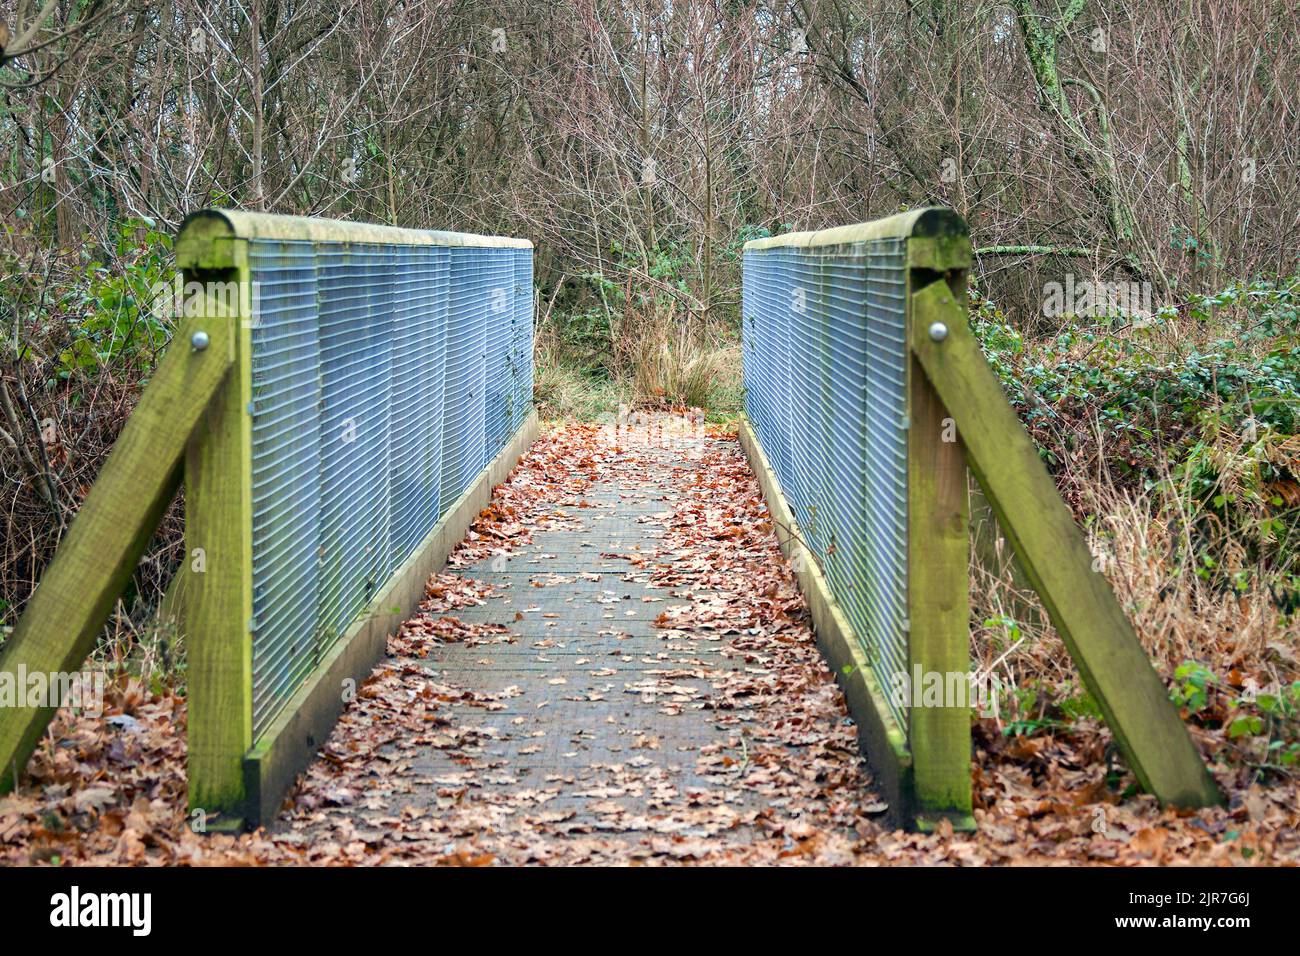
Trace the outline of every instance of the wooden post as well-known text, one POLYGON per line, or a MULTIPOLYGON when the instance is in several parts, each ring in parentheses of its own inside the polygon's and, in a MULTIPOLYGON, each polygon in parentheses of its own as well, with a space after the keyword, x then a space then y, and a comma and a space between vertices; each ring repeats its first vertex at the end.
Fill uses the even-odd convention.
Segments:
MULTIPOLYGON (((916 361, 909 361, 908 503, 908 598, 910 630, 908 643, 909 743, 913 758, 913 795, 917 826, 925 830, 944 815, 963 827, 972 828, 969 621, 969 532, 967 470, 955 424, 916 361)), ((909 323, 919 321, 909 308, 909 323)), ((933 257, 939 250, 925 249, 933 257)))
POLYGON ((946 282, 936 281, 913 294, 912 350, 935 392, 954 418, 965 454, 1025 572, 1079 668, 1083 680, 1098 703, 1140 785, 1164 803, 1190 807, 1219 803, 1222 799, 1126 617, 1104 577, 1095 570, 1085 542, 968 327, 965 314, 946 282), (936 340, 928 332, 932 323, 942 323, 947 334, 936 340))
POLYGON ((969 545, 966 466, 953 423, 919 367, 911 370, 908 487, 908 597, 910 629, 908 642, 909 742, 912 753, 915 809, 920 827, 928 826, 927 816, 953 814, 966 818, 971 812, 971 724, 969 696, 969 545))
MULTIPOLYGON (((180 478, 182 454, 193 428, 230 367, 233 354, 233 325, 223 316, 205 315, 183 320, 132 413, 0 657, 0 673, 73 673, 79 671, 93 650, 98 635, 175 494, 180 478), (207 348, 197 349, 191 343, 195 333, 207 334, 207 348)), ((0 793, 12 788, 56 709, 48 706, 0 707, 0 793)))
POLYGON ((186 558, 178 573, 183 574, 188 654, 188 776, 190 809, 221 815, 220 827, 239 827, 246 806, 242 761, 252 744, 252 580, 251 395, 250 354, 252 291, 245 242, 221 243, 219 247, 197 250, 199 242, 178 247, 178 262, 184 267, 200 261, 211 271, 186 268, 186 278, 221 283, 223 294, 207 296, 209 310, 229 313, 234 329, 232 370, 197 423, 185 459, 186 513, 186 558))

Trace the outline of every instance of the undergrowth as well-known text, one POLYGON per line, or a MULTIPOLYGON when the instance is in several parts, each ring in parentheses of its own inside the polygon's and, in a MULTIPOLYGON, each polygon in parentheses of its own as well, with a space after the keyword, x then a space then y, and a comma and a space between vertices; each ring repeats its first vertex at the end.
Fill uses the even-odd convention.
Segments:
MULTIPOLYGON (((1047 338, 1029 339, 992 301, 974 298, 971 324, 1007 394, 1089 540, 1096 570, 1106 574, 1186 718, 1218 741, 1218 755, 1239 772, 1266 778, 1294 778, 1300 754, 1300 623, 1300 572, 1295 557, 1300 515, 1300 347, 1295 339, 1300 282, 1244 282, 1160 312, 1139 325, 1123 320, 1071 320, 1047 338)), ((976 561, 976 665, 994 670, 1003 685, 1017 689, 1003 704, 1003 731, 1010 734, 1054 733, 1100 716, 1081 687, 1069 657, 1013 562, 986 548, 976 561)))
MULTIPOLYGON (((537 401, 543 418, 600 419, 621 407, 704 410, 713 421, 733 418, 742 408, 741 365, 738 313, 733 305, 704 304, 694 297, 687 277, 693 267, 690 250, 670 245, 653 250, 645 264, 615 245, 612 273, 587 273, 568 285, 540 325, 537 336, 537 401)), ((734 266, 740 243, 737 239, 724 256, 734 266)))

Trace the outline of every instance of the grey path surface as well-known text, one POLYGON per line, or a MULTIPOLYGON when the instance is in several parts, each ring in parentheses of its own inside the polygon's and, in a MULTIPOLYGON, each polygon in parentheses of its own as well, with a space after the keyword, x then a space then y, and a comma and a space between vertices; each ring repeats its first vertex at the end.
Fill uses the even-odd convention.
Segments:
POLYGON ((734 437, 694 427, 675 432, 569 428, 542 438, 429 588, 430 599, 398 637, 303 779, 276 832, 311 853, 370 863, 555 863, 852 861, 882 807, 873 793, 838 686, 816 650, 801 600, 775 543, 765 506, 734 437))
MULTIPOLYGON (((636 566, 625 554, 651 562, 671 561, 673 555, 655 555, 665 530, 655 517, 668 514, 681 497, 672 482, 674 453, 671 448, 646 448, 658 476, 634 488, 616 480, 597 483, 581 499, 589 507, 561 506, 555 512, 573 522, 569 528, 539 532, 519 555, 476 562, 461 569, 465 575, 492 585, 498 594, 481 607, 460 609, 456 615, 466 622, 506 625, 513 639, 482 645, 446 644, 427 659, 442 681, 501 695, 506 709, 481 718, 504 733, 483 745, 482 759, 500 763, 522 787, 542 787, 559 779, 592 786, 564 786, 547 809, 574 808, 573 828, 601 828, 609 813, 592 813, 612 798, 633 811, 656 802, 642 787, 621 788, 622 770, 629 765, 667 790, 708 792, 713 782, 696 770, 700 755, 728 754, 739 763, 744 758, 737 730, 747 717, 741 712, 720 716, 700 706, 711 696, 710 671, 737 666, 723 642, 678 635, 669 640, 652 622, 672 599, 672 589, 651 586, 648 566, 636 566)), ((435 752, 416 765, 436 775, 458 769, 450 754, 435 752)), ((743 791, 733 801, 744 804, 743 791)))

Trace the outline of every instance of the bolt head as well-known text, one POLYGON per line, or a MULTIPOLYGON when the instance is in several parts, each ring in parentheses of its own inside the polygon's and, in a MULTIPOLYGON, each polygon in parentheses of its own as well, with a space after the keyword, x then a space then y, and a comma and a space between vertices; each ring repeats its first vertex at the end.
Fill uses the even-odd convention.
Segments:
POLYGON ((210 345, 210 339, 208 333, 201 331, 195 331, 191 337, 191 346, 196 351, 203 351, 210 345))
POLYGON ((942 322, 934 322, 929 327, 928 332, 931 339, 936 342, 942 342, 948 337, 948 327, 942 322))

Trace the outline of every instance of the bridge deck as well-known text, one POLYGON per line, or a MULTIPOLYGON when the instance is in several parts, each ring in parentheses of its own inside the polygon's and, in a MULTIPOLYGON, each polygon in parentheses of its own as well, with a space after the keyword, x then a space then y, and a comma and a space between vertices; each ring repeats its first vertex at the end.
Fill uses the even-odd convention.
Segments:
POLYGON ((873 797, 842 697, 812 641, 801 599, 776 546, 765 505, 734 437, 710 432, 681 417, 661 416, 628 426, 571 427, 544 435, 471 530, 446 572, 433 578, 423 610, 390 643, 390 656, 361 688, 278 824, 282 834, 300 833, 304 847, 366 861, 532 862, 852 860, 883 808, 873 797))

